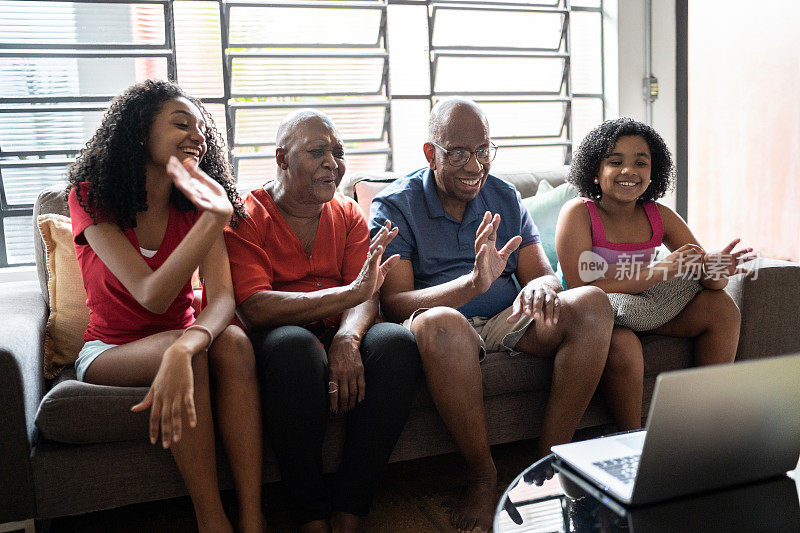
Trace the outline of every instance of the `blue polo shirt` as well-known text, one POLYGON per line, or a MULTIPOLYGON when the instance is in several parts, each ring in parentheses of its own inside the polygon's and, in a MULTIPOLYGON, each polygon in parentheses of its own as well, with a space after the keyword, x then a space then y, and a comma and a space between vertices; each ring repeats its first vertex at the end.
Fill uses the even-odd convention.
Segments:
MULTIPOLYGON (((486 211, 500 214, 501 221, 496 244, 500 248, 516 235, 523 236, 520 248, 540 242, 539 232, 523 205, 519 194, 511 184, 489 175, 479 194, 468 203, 461 223, 446 213, 437 195, 434 174, 429 168, 423 168, 391 184, 372 200, 370 212, 370 233, 373 237, 388 218, 399 229, 399 233, 388 246, 384 258, 398 253, 401 258, 412 261, 415 290, 440 285, 472 271, 475 258, 474 244, 477 230, 486 211)), ((514 251, 508 261, 505 270, 486 292, 457 309, 468 318, 476 316, 492 317, 512 304, 518 292, 513 275, 517 268, 518 252, 514 251)))

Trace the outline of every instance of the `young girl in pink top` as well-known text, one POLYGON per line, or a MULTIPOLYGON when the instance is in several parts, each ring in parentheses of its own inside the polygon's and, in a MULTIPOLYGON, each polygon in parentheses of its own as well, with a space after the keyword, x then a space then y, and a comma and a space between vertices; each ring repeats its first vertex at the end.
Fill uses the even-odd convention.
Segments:
POLYGON ((76 362, 77 378, 90 383, 120 386, 150 386, 147 396, 131 410, 150 410, 150 440, 155 445, 160 431, 162 447, 170 448, 192 499, 200 532, 233 531, 221 504, 216 474, 213 408, 239 496, 239 530, 256 532, 265 529, 261 506, 261 421, 253 350, 243 330, 230 325, 235 304, 222 229, 245 213, 235 188, 223 142, 204 107, 171 82, 150 80, 133 86, 113 100, 97 132, 69 170, 69 204, 77 254, 87 294, 90 317, 83 348, 76 362), (191 278, 199 265, 208 305, 195 316, 191 278), (214 388, 213 402, 208 389, 214 388))
MULTIPOLYGON (((562 207, 556 231, 556 244, 559 262, 567 287, 595 285, 610 293, 638 294, 691 270, 702 285, 697 287, 698 292, 678 314, 659 327, 645 333, 694 338, 694 358, 696 366, 734 361, 738 342, 740 317, 738 307, 723 289, 730 275, 742 271, 739 265, 750 257, 750 247, 733 252, 740 239, 734 240, 718 253, 706 253, 682 218, 671 209, 655 201, 664 196, 674 177, 674 168, 670 154, 663 140, 651 127, 628 118, 603 122, 585 137, 573 159, 567 180, 577 188, 582 198, 576 198, 562 207), (651 264, 656 248, 663 243, 672 253, 659 263, 651 264), (606 265, 608 269, 601 278, 597 265, 606 265)), ((624 360, 639 366, 638 376, 643 376, 642 347, 637 335, 627 328, 615 326, 610 349, 630 354, 624 360)), ((607 401, 619 406, 611 411, 618 414, 617 425, 624 429, 641 427, 641 402, 625 401, 607 394, 607 401)), ((614 384, 620 379, 616 372, 606 372, 600 386, 608 390, 627 390, 628 399, 642 397, 642 381, 614 384)))

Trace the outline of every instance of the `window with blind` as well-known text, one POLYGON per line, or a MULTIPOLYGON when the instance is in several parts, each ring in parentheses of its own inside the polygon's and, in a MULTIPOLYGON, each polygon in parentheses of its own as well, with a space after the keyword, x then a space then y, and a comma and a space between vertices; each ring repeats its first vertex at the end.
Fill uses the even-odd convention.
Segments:
POLYGON ((274 139, 279 120, 297 107, 316 107, 331 115, 346 143, 348 172, 412 171, 424 164, 422 151, 429 108, 440 98, 457 93, 477 100, 489 116, 494 141, 501 147, 493 168, 546 168, 569 163, 573 145, 604 116, 601 0, 502 1, 360 0, 287 1, 209 0, 0 1, 0 267, 33 263, 32 205, 41 188, 64 182, 65 168, 94 132, 110 99, 130 84, 151 77, 176 79, 190 94, 202 98, 221 130, 226 132, 237 179, 243 192, 259 186, 274 173, 274 139))

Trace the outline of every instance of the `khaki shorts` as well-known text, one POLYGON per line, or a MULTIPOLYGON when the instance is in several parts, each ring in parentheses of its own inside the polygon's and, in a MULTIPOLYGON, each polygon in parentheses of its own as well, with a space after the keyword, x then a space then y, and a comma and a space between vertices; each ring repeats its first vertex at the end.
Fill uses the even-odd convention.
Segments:
MULTIPOLYGON (((466 319, 481 338, 482 346, 479 355, 479 360, 483 360, 487 352, 505 351, 514 356, 522 352, 513 350, 533 320, 532 316, 524 315, 515 323, 508 323, 507 319, 511 314, 513 305, 509 307, 492 317, 474 317, 466 319)), ((421 308, 416 311, 402 323, 409 330, 413 319, 430 308, 421 308)))

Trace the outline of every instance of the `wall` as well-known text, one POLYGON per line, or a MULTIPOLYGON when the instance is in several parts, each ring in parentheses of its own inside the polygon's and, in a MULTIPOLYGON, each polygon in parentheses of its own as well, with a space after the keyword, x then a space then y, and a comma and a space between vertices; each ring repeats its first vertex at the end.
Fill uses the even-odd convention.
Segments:
MULTIPOLYGON (((608 35, 609 31, 616 31, 618 71, 616 80, 618 116, 627 116, 645 123, 646 119, 645 103, 642 94, 642 81, 645 75, 645 0, 619 0, 615 2, 607 0, 605 7, 609 15, 607 29, 607 41, 614 38, 608 35)), ((653 105, 653 127, 661 134, 674 157, 677 143, 676 120, 676 111, 675 8, 675 0, 652 0, 652 71, 659 81, 659 96, 653 105)), ((676 208, 674 191, 662 200, 667 205, 676 208)), ((607 45, 607 54, 615 52, 607 45)), ((612 81, 607 88, 614 89, 612 81)), ((608 117, 615 117, 614 113, 609 113, 608 117)))
POLYGON ((773 0, 768 10, 747 0, 708 0, 689 3, 689 160, 688 215, 697 236, 707 247, 720 248, 736 236, 766 256, 799 260, 800 202, 800 101, 797 97, 797 88, 800 83, 800 63, 797 58, 800 40, 797 28, 800 18, 800 5, 794 0, 773 0))

